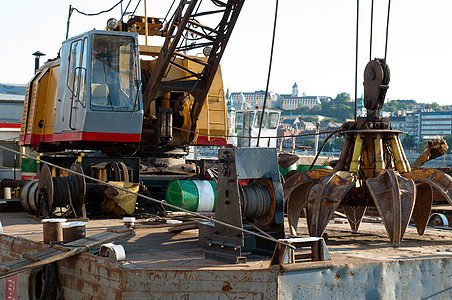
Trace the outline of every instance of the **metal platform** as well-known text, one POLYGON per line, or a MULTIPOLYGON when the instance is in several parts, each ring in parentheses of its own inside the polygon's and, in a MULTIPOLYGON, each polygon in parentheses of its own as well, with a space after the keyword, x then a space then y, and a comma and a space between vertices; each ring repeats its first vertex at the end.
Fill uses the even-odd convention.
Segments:
MULTIPOLYGON (((198 230, 190 230, 179 233, 170 233, 167 228, 146 226, 136 229, 133 235, 114 242, 123 245, 126 251, 126 261, 120 262, 94 254, 95 249, 58 262, 59 279, 66 299, 80 299, 94 296, 100 299, 226 299, 234 298, 247 299, 322 299, 331 298, 338 299, 355 297, 361 299, 416 299, 423 298, 452 299, 452 230, 442 230, 428 227, 424 236, 418 236, 415 227, 409 226, 399 248, 393 248, 388 240, 383 224, 363 223, 358 234, 350 233, 349 224, 337 224, 331 221, 326 230, 328 250, 333 261, 326 264, 299 264, 294 268, 280 268, 270 265, 270 258, 251 256, 245 264, 227 264, 205 258, 204 250, 198 247, 198 230)), ((49 247, 41 243, 42 237, 42 225, 25 213, 2 213, 0 217, 6 235, 0 235, 0 261, 3 262, 21 257, 25 253, 33 254, 49 247)), ((0 297, 5 298, 5 286, 15 283, 18 297, 27 299, 29 270, 14 277, 0 280, 0 297)), ((87 236, 105 231, 107 227, 123 224, 121 219, 90 220, 87 226, 87 236)), ((302 237, 307 235, 306 225, 302 219, 299 226, 302 237)))

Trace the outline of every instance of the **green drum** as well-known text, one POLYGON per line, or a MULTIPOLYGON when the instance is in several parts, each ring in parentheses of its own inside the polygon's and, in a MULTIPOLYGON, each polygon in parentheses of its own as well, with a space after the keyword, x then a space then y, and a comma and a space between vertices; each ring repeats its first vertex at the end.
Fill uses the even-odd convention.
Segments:
MULTIPOLYGON (((178 180, 176 181, 172 181, 168 186, 166 194, 166 202, 175 206, 183 208, 190 211, 203 212, 215 212, 216 194, 216 185, 214 181, 200 180, 178 180)), ((178 210, 168 206, 168 210, 176 211, 178 210)))

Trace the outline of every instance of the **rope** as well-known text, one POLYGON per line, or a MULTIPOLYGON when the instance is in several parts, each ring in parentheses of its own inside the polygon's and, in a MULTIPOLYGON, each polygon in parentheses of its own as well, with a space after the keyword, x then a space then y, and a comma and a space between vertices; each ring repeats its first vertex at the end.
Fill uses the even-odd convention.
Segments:
POLYGON ((259 147, 259 144, 262 126, 268 95, 268 91, 271 73, 272 62, 273 56, 274 45, 276 28, 277 21, 278 5, 278 0, 276 0, 275 11, 274 23, 273 28, 272 42, 271 49, 269 65, 268 72, 266 87, 261 116, 260 121, 258 134, 256 147, 259 147))
POLYGON ((139 194, 140 193, 133 192, 126 189, 95 178, 87 175, 78 173, 74 171, 57 165, 49 162, 44 161, 30 155, 24 154, 14 150, 5 147, 0 144, 0 149, 1 149, 29 158, 41 163, 45 163, 50 166, 54 167, 67 172, 71 174, 77 175, 101 184, 109 186, 114 188, 137 196, 152 201, 187 213, 212 222, 246 233, 280 244, 284 245, 292 249, 296 249, 294 246, 279 240, 275 238, 270 238, 266 236, 238 227, 234 225, 205 216, 199 213, 190 211, 162 201, 154 198, 139 194))

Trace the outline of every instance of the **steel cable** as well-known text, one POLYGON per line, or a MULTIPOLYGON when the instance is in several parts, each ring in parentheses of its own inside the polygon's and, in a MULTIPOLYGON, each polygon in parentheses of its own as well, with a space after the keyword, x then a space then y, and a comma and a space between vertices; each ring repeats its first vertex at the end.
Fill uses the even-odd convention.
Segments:
POLYGON ((279 1, 277 0, 276 0, 275 9, 275 14, 273 28, 272 42, 271 49, 269 65, 267 79, 266 88, 264 98, 262 111, 260 121, 258 134, 256 147, 259 147, 259 144, 262 126, 267 101, 268 97, 268 91, 270 79, 272 63, 274 46, 275 37, 277 20, 278 6, 279 1))
POLYGON ((70 169, 65 168, 49 162, 44 161, 35 157, 10 149, 0 145, 0 149, 1 149, 32 159, 38 162, 43 163, 75 175, 81 176, 94 182, 109 186, 127 193, 132 194, 137 196, 175 209, 198 217, 224 226, 238 230, 242 232, 247 233, 272 242, 284 245, 292 249, 296 249, 294 246, 287 243, 279 240, 275 238, 270 238, 264 235, 259 234, 255 232, 250 231, 222 221, 217 220, 199 213, 190 211, 172 204, 150 197, 128 190, 126 188, 120 187, 87 175, 79 173, 70 169))
POLYGON ((74 7, 72 7, 72 9, 71 14, 73 10, 83 15, 88 16, 96 16, 104 13, 109 12, 119 5, 124 1, 122 0, 121 0, 109 9, 101 11, 97 13, 86 13, 81 11, 74 7))

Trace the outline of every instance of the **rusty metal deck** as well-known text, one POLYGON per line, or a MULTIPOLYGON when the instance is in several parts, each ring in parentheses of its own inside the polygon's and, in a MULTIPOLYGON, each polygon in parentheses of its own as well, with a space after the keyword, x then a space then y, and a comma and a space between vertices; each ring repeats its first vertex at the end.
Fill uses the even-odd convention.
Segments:
MULTIPOLYGON (((134 235, 120 240, 115 243, 123 245, 126 251, 126 262, 116 262, 108 258, 86 253, 59 262, 58 267, 62 286, 68 299, 83 299, 94 295, 106 299, 149 299, 176 298, 203 299, 235 297, 247 299, 263 299, 310 298, 314 295, 337 298, 353 296, 387 299, 416 295, 420 298, 435 295, 448 300, 452 295, 452 230, 442 230, 428 227, 423 237, 418 235, 414 226, 409 226, 399 248, 393 248, 387 239, 383 224, 362 223, 359 234, 350 234, 349 225, 330 222, 326 230, 328 237, 327 244, 334 263, 333 268, 307 269, 284 273, 269 267, 269 260, 257 257, 244 264, 232 265, 204 258, 204 252, 197 244, 197 230, 190 230, 177 234, 168 232, 168 228, 136 229, 134 235)), ((42 240, 42 225, 24 213, 4 213, 0 215, 6 236, 0 236, 0 261, 18 258, 23 253, 40 251, 45 245, 37 243, 42 240)), ((87 235, 99 233, 109 227, 123 224, 121 219, 90 220, 87 226, 87 235)), ((17 291, 27 291, 28 272, 17 274, 17 291)), ((305 221, 301 220, 299 227, 301 234, 308 237, 305 221)), ((0 287, 6 286, 5 280, 0 280, 0 287)), ((0 297, 4 297, 2 293, 0 288, 0 297)))

